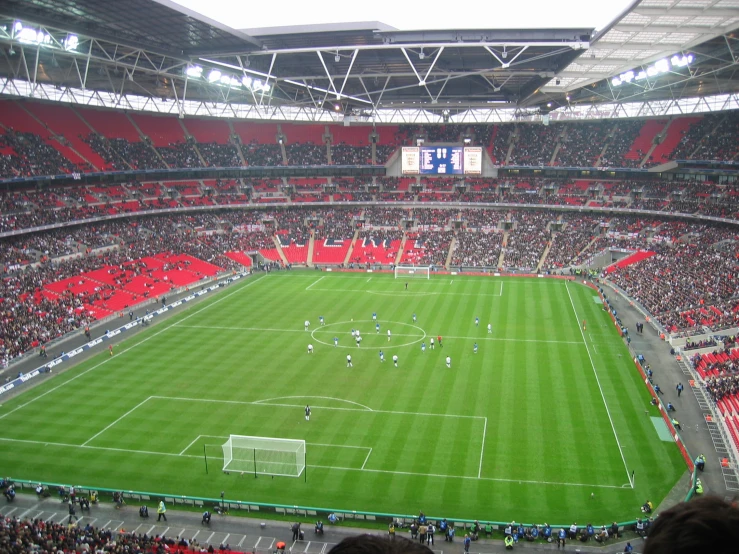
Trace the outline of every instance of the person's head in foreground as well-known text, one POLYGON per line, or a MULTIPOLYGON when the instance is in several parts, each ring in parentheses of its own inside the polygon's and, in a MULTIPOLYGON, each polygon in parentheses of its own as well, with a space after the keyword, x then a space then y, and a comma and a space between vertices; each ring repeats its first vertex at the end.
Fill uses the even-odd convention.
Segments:
POLYGON ((659 514, 652 525, 645 543, 644 554, 693 554, 697 552, 704 552, 714 554, 734 554, 739 546, 739 508, 735 502, 729 503, 718 497, 709 495, 695 498, 689 502, 681 503, 659 514))
POLYGON ((432 550, 423 544, 400 537, 391 538, 385 535, 362 534, 345 538, 330 550, 328 554, 432 554, 432 550))

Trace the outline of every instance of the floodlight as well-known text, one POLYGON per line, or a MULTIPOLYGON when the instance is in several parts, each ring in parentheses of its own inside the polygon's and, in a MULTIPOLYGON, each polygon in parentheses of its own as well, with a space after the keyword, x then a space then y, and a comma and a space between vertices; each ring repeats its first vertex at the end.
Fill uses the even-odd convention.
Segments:
POLYGON ((16 33, 20 32, 23 28, 23 26, 21 22, 20 21, 16 21, 14 24, 14 30, 16 33))
POLYGON ((669 71, 669 64, 667 60, 668 59, 661 59, 656 62, 655 62, 654 66, 658 72, 664 73, 665 72, 669 71))
POLYGON ((505 48, 505 46, 502 53, 502 57, 503 59, 507 58, 507 52, 505 48))
POLYGON ((249 67, 250 65, 250 61, 249 56, 246 56, 244 62, 243 60, 243 64, 245 67, 249 67))
POLYGON ((212 83, 218 81, 221 77, 221 72, 218 70, 214 69, 213 68, 208 75, 208 81, 212 83))
POLYGON ((231 77, 228 75, 222 75, 219 80, 221 84, 229 85, 231 81, 231 77))
POLYGON ((334 105, 335 112, 336 111, 340 111, 341 109, 341 105, 337 103, 337 104, 334 105))
POLYGON ((242 85, 247 88, 251 88, 252 84, 252 80, 251 78, 247 76, 243 76, 241 80, 242 85))
POLYGON ((334 58, 336 63, 340 62, 341 60, 341 58, 338 52, 339 51, 337 51, 334 58))
POLYGON ((201 77, 203 72, 203 68, 201 66, 195 65, 191 65, 193 66, 188 66, 186 70, 186 75, 190 77, 194 77, 197 78, 201 77))
POLYGON ((425 54, 423 50, 423 48, 421 48, 419 55, 419 59, 422 60, 425 58, 425 54))
POLYGON ((76 50, 79 43, 79 38, 73 34, 69 34, 63 42, 65 50, 70 51, 76 50))
POLYGON ((548 102, 547 105, 548 108, 551 108, 552 107, 552 103, 550 102, 548 102))

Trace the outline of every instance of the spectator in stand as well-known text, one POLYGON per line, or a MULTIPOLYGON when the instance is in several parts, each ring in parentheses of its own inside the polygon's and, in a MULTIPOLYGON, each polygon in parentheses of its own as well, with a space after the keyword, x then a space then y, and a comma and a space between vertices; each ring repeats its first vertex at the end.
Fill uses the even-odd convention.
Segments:
POLYGON ((489 268, 497 268, 502 244, 502 240, 503 234, 499 232, 474 232, 470 230, 458 232, 456 239, 456 245, 453 253, 452 264, 454 267, 489 268))
POLYGON ((311 142, 305 143, 295 143, 287 144, 285 148, 287 155, 288 165, 308 166, 313 165, 327 165, 327 146, 324 144, 315 144, 311 142))
POLYGON ((370 146, 360 146, 350 145, 342 142, 331 146, 332 165, 372 165, 372 155, 370 146))

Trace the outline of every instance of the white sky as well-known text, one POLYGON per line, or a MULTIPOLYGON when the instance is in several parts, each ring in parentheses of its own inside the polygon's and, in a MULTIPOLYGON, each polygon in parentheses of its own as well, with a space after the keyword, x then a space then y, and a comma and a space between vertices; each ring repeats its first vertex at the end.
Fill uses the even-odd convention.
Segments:
POLYGON ((172 0, 178 4, 235 29, 243 29, 335 23, 378 21, 401 30, 531 28, 559 28, 568 27, 601 29, 625 9, 633 0, 413 0, 381 0, 317 3, 304 0, 278 0, 271 2, 255 2, 248 0, 172 0))

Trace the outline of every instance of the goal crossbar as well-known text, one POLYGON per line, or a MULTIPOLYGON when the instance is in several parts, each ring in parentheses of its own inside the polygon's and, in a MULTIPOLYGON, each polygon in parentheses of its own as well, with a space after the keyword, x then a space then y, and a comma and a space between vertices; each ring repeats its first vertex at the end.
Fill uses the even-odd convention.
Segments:
POLYGON ((421 278, 430 279, 431 266, 409 265, 396 265, 394 271, 394 275, 395 279, 402 278, 421 278))
POLYGON ((228 440, 222 445, 223 453, 223 472, 235 471, 246 472, 257 474, 274 475, 297 477, 301 475, 305 468, 305 441, 301 440, 266 437, 234 435, 230 435, 228 440))

